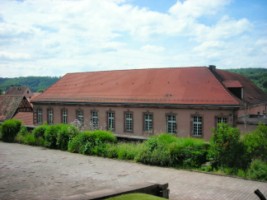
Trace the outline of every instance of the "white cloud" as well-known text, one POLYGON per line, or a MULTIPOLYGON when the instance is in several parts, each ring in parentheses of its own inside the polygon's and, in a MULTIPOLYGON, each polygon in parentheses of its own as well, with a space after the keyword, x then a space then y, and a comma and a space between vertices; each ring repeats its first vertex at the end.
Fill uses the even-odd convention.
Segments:
POLYGON ((178 0, 177 3, 170 8, 169 11, 171 14, 176 16, 180 18, 185 18, 190 17, 195 18, 207 15, 213 15, 217 13, 223 6, 227 5, 230 1, 231 0, 188 0, 182 1, 178 0))
POLYGON ((26 53, 10 52, 8 52, 0 51, 0 58, 4 60, 26 60, 31 58, 31 55, 30 55, 26 53))
POLYGON ((153 45, 146 45, 144 46, 140 49, 146 51, 144 52, 148 52, 157 53, 162 52, 166 49, 164 47, 153 45))
POLYGON ((7 68, 12 68, 15 77, 15 70, 26 75, 34 74, 49 75, 62 75, 70 71, 97 70, 126 68, 205 65, 218 63, 222 66, 229 66, 238 62, 242 65, 249 63, 257 63, 262 66, 266 66, 266 59, 262 56, 266 50, 266 40, 255 35, 253 31, 257 28, 248 18, 236 18, 227 15, 217 14, 224 10, 225 6, 230 5, 231 0, 194 0, 178 1, 165 13, 151 10, 133 5, 123 0, 63 0, 59 1, 47 0, 27 0, 20 2, 16 1, 2 0, 0 10, 0 58, 0 75, 4 74, 7 68), (206 23, 200 18, 204 17, 217 18, 211 23, 206 23), (245 60, 235 59, 234 55, 244 58, 245 60), (247 49, 242 51, 242 47, 247 49))

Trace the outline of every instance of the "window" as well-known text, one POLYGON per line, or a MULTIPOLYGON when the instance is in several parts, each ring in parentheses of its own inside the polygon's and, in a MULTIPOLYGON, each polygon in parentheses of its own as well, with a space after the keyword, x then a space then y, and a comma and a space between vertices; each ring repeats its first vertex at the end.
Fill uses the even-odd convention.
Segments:
POLYGON ((53 109, 52 108, 48 108, 47 111, 47 123, 49 124, 53 124, 53 109))
POLYGON ((215 117, 217 118, 216 122, 218 123, 216 124, 221 123, 228 123, 228 121, 227 117, 215 117))
POLYGON ((144 113, 144 131, 153 131, 153 114, 151 113, 144 113))
POLYGON ((124 115, 124 126, 125 132, 133 132, 133 113, 131 112, 125 112, 124 115))
POLYGON ((84 123, 84 115, 83 110, 79 109, 77 110, 76 111, 76 118, 81 124, 82 127, 84 123))
POLYGON ((170 133, 177 133, 177 130, 176 117, 174 114, 169 114, 166 116, 167 120, 167 132, 170 133))
POLYGON ((192 129, 193 128, 192 132, 193 136, 202 136, 203 132, 203 120, 201 116, 193 116, 193 125, 192 129))
POLYGON ((68 110, 64 108, 61 110, 61 121, 63 124, 67 124, 68 122, 68 110))
POLYGON ((98 112, 96 111, 91 111, 91 120, 90 124, 91 128, 95 130, 98 129, 98 112))
POLYGON ((37 124, 42 124, 43 122, 42 109, 40 108, 38 108, 36 112, 37 114, 37 124))
POLYGON ((109 111, 108 113, 107 111, 107 129, 111 131, 114 131, 115 129, 115 113, 113 111, 109 111))

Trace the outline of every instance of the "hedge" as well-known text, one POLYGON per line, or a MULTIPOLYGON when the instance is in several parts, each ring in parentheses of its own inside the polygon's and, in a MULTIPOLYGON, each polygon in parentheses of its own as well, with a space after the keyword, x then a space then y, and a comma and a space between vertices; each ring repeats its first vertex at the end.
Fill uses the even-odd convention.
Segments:
POLYGON ((2 140, 5 142, 14 142, 15 140, 16 135, 17 135, 20 130, 21 126, 21 121, 13 119, 9 120, 7 120, 3 122, 1 130, 2 134, 2 140))

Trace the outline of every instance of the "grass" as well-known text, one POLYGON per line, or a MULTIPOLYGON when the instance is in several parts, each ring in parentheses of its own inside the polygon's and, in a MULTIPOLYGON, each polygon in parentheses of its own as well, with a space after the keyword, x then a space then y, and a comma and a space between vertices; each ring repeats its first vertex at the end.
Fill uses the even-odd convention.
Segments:
POLYGON ((120 195, 118 196, 106 199, 107 200, 165 200, 165 198, 158 197, 151 195, 139 193, 134 193, 130 194, 120 195))

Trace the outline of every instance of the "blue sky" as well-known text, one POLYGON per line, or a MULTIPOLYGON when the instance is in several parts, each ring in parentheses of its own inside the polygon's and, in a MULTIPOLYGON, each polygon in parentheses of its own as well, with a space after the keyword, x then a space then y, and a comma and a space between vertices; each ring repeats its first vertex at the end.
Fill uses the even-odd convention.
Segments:
POLYGON ((61 76, 69 72, 94 71, 142 68, 173 67, 202 66, 215 65, 220 69, 254 67, 267 68, 267 0, 255 0, 251 1, 237 0, 96 0, 0 0, 0 77, 34 76, 61 76))

